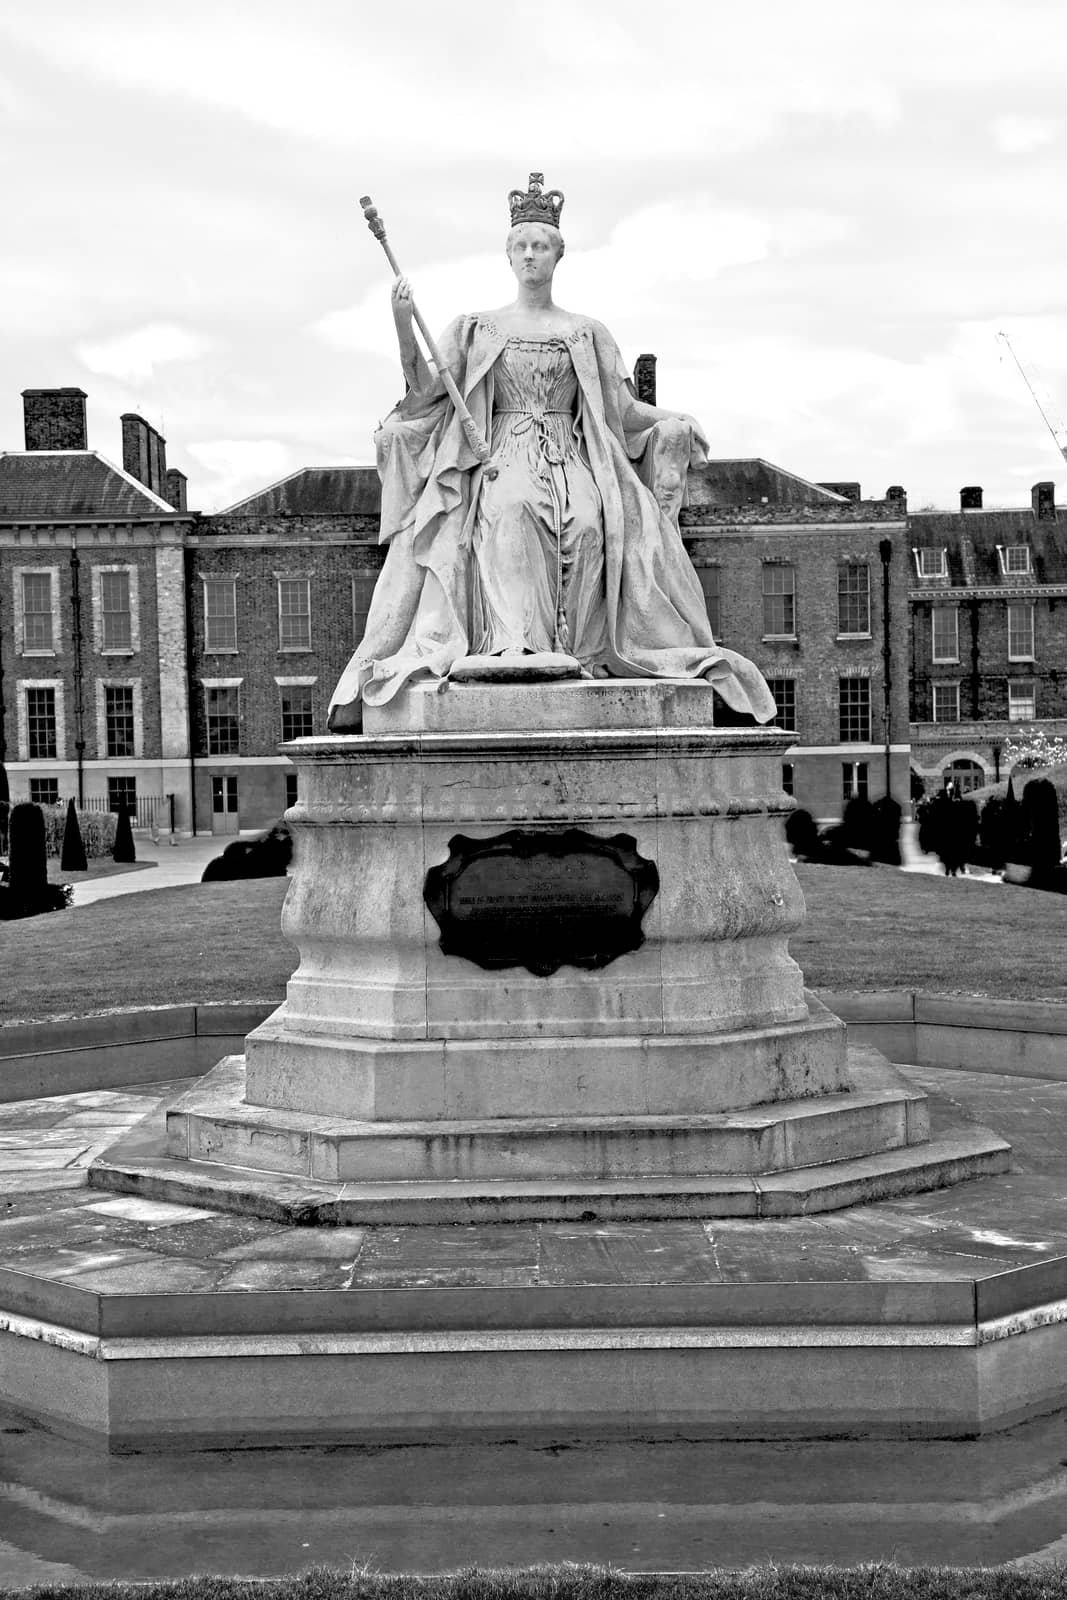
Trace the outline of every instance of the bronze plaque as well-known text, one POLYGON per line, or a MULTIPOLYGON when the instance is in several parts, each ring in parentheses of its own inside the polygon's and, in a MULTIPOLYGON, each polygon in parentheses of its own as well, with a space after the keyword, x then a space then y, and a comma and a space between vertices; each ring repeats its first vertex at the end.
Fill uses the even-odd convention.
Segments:
POLYGON ((449 859, 427 873, 423 896, 441 931, 441 951, 461 956, 491 970, 521 965, 537 975, 548 976, 565 963, 586 968, 599 968, 643 943, 642 918, 659 888, 656 864, 638 855, 634 837, 621 833, 604 840, 578 828, 556 831, 515 829, 485 840, 456 835, 449 842, 449 859))

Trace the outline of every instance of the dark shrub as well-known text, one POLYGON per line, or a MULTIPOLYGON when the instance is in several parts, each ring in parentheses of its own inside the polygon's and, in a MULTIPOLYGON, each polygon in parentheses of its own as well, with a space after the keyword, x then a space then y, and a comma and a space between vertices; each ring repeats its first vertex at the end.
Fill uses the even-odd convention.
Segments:
POLYGON ((978 810, 975 802, 961 798, 955 790, 947 788, 920 805, 919 828, 919 846, 925 853, 938 855, 947 875, 956 875, 975 855, 978 830, 978 810))
POLYGON ((901 866, 900 833, 902 809, 899 803, 887 795, 873 803, 872 812, 871 852, 875 860, 893 866, 901 866))
POLYGON ((129 864, 136 861, 136 854, 128 808, 123 804, 118 811, 115 841, 112 853, 113 860, 117 863, 129 864))
POLYGON ((60 866, 63 872, 87 871, 87 860, 75 803, 72 797, 68 802, 64 832, 60 866))
POLYGON ((207 864, 201 878, 201 882, 224 881, 285 875, 292 857, 292 839, 288 826, 283 822, 279 822, 254 839, 233 841, 222 853, 207 864))
POLYGON ((52 885, 48 883, 44 817, 36 804, 23 802, 12 807, 9 826, 10 861, 8 883, 0 892, 0 920, 11 920, 62 909, 70 903, 70 890, 63 885, 52 885))
POLYGON ((1024 787, 1021 805, 1025 859, 1035 876, 1044 875, 1060 865, 1061 853, 1057 795, 1053 784, 1047 779, 1031 779, 1024 787))
POLYGON ((785 837, 793 854, 799 858, 810 861, 815 861, 821 858, 821 848, 818 829, 810 812, 803 809, 798 809, 789 814, 785 823, 785 837))

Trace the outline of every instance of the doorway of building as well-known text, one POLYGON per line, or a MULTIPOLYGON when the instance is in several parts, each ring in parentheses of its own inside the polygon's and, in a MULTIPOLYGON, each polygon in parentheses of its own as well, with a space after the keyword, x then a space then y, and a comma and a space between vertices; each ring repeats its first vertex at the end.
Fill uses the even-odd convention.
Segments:
POLYGON ((212 833, 217 834, 236 834, 239 830, 238 790, 237 777, 226 775, 219 776, 213 775, 211 779, 212 791, 212 833))

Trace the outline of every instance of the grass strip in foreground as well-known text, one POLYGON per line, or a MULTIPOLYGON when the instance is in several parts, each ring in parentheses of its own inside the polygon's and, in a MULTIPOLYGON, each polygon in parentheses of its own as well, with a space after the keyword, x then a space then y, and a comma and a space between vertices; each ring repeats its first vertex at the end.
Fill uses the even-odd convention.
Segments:
POLYGON ((257 1580, 197 1577, 170 1583, 39 1586, 31 1590, 0 1590, 0 1595, 50 1597, 65 1600, 669 1600, 676 1595, 687 1600, 1059 1600, 1067 1595, 1067 1566, 1052 1563, 1024 1571, 1011 1567, 987 1568, 912 1567, 878 1564, 852 1568, 769 1566, 734 1572, 628 1575, 606 1568, 573 1565, 498 1570, 473 1568, 459 1573, 424 1577, 378 1575, 358 1569, 348 1573, 317 1568, 291 1579, 257 1580))

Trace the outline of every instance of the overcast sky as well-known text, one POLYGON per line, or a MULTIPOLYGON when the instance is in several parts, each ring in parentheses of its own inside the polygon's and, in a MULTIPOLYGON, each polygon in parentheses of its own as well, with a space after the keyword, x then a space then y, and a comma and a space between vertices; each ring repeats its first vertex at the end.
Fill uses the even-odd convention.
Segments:
POLYGON ((22 388, 77 384, 89 393, 89 446, 120 460, 119 413, 138 410, 167 435, 169 464, 188 472, 190 507, 218 509, 302 466, 372 461, 372 430, 401 390, 388 304, 389 270, 359 211, 358 196, 372 194, 430 325, 510 299, 506 194, 538 167, 566 196, 557 301, 607 322, 630 364, 644 350, 659 356, 659 401, 701 418, 716 456, 762 456, 808 479, 859 479, 869 496, 901 482, 912 505, 955 506, 961 485, 984 484, 987 504, 1027 504, 1033 481, 1067 478, 1062 459, 997 332, 1008 332, 1056 426, 1067 417, 1067 217, 1064 158, 1067 15, 1060 0, 686 0, 568 0, 518 6, 507 0, 300 0, 194 0, 154 7, 137 0, 5 0, 0 10, 0 334, 3 340, 0 448, 22 449, 22 388))

